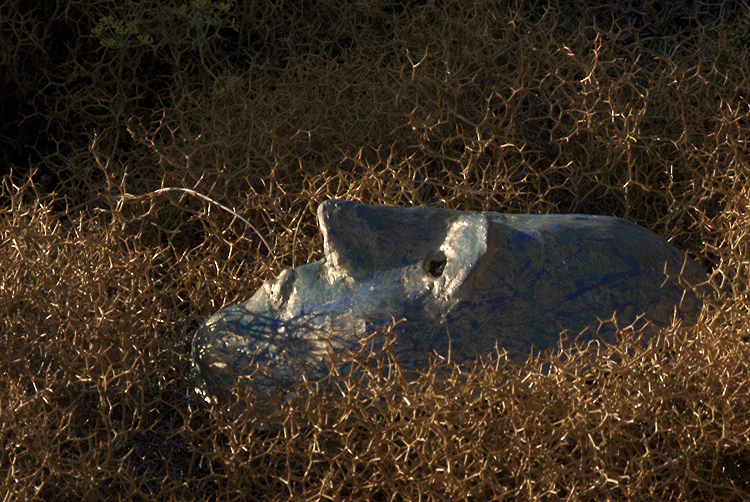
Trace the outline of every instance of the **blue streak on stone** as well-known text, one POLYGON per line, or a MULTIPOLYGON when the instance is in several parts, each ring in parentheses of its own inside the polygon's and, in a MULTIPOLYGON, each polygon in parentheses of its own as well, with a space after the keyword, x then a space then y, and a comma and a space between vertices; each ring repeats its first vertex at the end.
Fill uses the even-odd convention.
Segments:
MULTIPOLYGON (((641 314, 658 326, 668 326, 685 290, 675 281, 665 281, 664 268, 675 277, 685 264, 683 279, 692 286, 707 281, 703 270, 660 237, 628 221, 610 217, 579 215, 511 215, 487 212, 467 212, 439 209, 372 206, 342 201, 327 201, 318 208, 319 224, 324 237, 324 259, 282 273, 277 279, 265 283, 247 302, 218 311, 197 330, 192 347, 193 370, 207 392, 230 389, 236 381, 247 382, 247 376, 258 370, 250 383, 253 391, 264 392, 278 385, 291 385, 305 375, 315 379, 326 375, 329 349, 346 351, 359 348, 356 335, 372 332, 372 325, 384 327, 399 319, 396 353, 405 367, 423 367, 434 352, 447 355, 450 337, 452 360, 462 362, 493 352, 495 345, 507 350, 511 359, 521 363, 530 353, 556 347, 562 329, 576 335, 585 329, 588 337, 614 342, 612 331, 596 331, 600 319, 609 319, 615 311, 620 325, 632 324, 641 314)), ((687 323, 696 322, 702 303, 690 290, 677 312, 687 323)))

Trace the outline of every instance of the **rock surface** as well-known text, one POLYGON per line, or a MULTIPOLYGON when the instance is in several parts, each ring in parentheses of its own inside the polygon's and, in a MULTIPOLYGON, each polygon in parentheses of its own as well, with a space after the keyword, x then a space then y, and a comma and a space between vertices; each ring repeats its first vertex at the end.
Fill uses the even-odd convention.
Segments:
POLYGON ((574 336, 589 328, 582 336, 614 342, 613 330, 597 330, 599 319, 610 319, 615 311, 620 327, 634 322, 642 314, 657 326, 669 325, 675 313, 687 322, 695 322, 702 304, 692 291, 686 292, 675 277, 681 273, 681 282, 693 285, 706 281, 704 270, 656 234, 623 219, 582 215, 515 215, 486 212, 467 212, 430 208, 405 208, 367 205, 343 201, 325 201, 318 209, 318 221, 324 237, 325 259, 281 273, 277 279, 265 283, 247 302, 219 310, 197 330, 192 346, 193 368, 204 392, 230 388, 250 375, 252 391, 265 391, 297 382, 305 372, 312 380, 327 375, 330 349, 345 351, 360 348, 356 337, 403 319, 397 327, 396 353, 403 366, 417 368, 426 365, 432 353, 447 355, 450 341, 452 361, 463 362, 493 352, 496 345, 507 350, 512 360, 522 362, 531 352, 556 347, 563 329, 574 336))

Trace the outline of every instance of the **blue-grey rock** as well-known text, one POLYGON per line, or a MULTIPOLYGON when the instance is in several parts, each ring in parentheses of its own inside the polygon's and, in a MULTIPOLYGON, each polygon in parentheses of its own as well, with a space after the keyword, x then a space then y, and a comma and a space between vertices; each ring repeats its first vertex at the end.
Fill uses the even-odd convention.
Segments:
POLYGON ((268 391, 277 385, 290 386, 305 374, 313 380, 327 375, 330 348, 339 353, 359 348, 358 336, 398 320, 396 353, 402 365, 413 368, 425 367, 432 353, 447 355, 450 343, 452 361, 465 362, 493 352, 496 346, 507 350, 512 361, 521 362, 532 352, 556 347, 562 330, 614 343, 614 329, 597 329, 600 319, 609 319, 615 313, 621 327, 633 323, 642 315, 656 326, 670 325, 674 315, 695 323, 702 304, 693 291, 682 288, 675 276, 692 285, 706 281, 706 275, 698 265, 659 236, 628 221, 612 217, 580 215, 515 215, 487 212, 467 212, 430 208, 405 208, 367 205, 343 201, 327 201, 320 205, 317 216, 324 239, 324 259, 282 273, 277 279, 266 282, 247 302, 225 308, 210 317, 196 332, 192 345, 193 370, 206 392, 230 389, 240 380, 249 382, 252 391, 268 391))

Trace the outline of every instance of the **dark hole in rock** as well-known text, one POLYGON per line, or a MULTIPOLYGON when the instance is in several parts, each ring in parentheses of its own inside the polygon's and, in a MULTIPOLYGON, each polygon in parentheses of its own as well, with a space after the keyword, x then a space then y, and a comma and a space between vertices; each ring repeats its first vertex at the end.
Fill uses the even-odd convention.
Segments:
POLYGON ((440 249, 430 255, 425 262, 425 271, 432 276, 436 278, 441 276, 444 270, 447 259, 444 253, 440 249))

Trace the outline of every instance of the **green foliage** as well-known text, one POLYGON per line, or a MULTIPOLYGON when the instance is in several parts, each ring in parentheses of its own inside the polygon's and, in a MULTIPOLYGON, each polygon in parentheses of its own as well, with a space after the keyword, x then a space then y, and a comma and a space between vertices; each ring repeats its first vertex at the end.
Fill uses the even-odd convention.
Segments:
POLYGON ((130 21, 126 22, 115 19, 112 15, 102 17, 97 25, 93 28, 91 32, 93 36, 99 39, 103 47, 110 48, 121 48, 131 47, 135 45, 151 45, 154 41, 153 37, 149 34, 139 31, 136 21, 130 21))
POLYGON ((228 25, 237 30, 237 19, 230 16, 230 15, 236 4, 235 0, 230 0, 223 2, 208 0, 193 0, 188 3, 183 4, 178 7, 176 13, 187 16, 192 26, 197 27, 222 27, 228 25))

